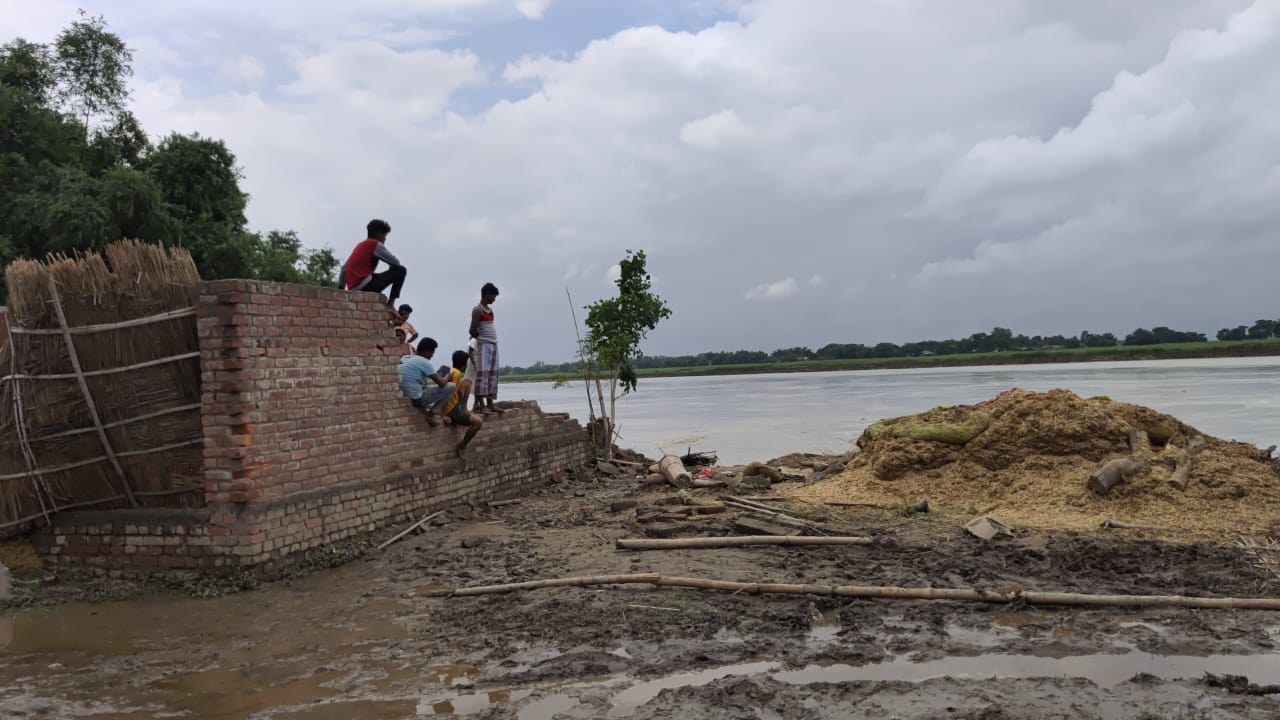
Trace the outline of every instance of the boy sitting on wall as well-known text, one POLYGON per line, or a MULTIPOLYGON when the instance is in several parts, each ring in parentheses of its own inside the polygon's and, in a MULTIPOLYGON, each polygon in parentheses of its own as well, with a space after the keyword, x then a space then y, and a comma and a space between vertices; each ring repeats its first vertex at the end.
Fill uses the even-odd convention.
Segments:
POLYGON ((483 426, 484 416, 467 410, 467 401, 473 386, 473 379, 464 375, 469 369, 469 352, 458 350, 452 354, 452 368, 450 372, 451 380, 456 389, 441 411, 446 424, 457 426, 466 426, 468 429, 462 440, 455 448, 455 453, 462 458, 466 447, 483 426))
POLYGON ((416 354, 407 354, 402 357, 398 370, 402 395, 424 414, 429 425, 438 426, 440 421, 435 412, 445 405, 454 395, 457 386, 448 380, 451 375, 447 366, 441 367, 438 371, 430 360, 439 344, 434 339, 427 337, 419 342, 416 354))

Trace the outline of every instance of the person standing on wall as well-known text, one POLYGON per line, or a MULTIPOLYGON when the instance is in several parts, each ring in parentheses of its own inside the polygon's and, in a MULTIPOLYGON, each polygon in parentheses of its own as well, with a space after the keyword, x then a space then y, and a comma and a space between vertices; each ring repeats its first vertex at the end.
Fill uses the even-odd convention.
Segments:
POLYGON ((386 248, 385 243, 391 228, 383 219, 373 219, 367 225, 367 238, 356 245, 341 269, 338 282, 340 288, 348 290, 380 293, 389 287, 387 306, 391 315, 400 320, 400 315, 395 309, 395 303, 399 299, 407 274, 407 268, 386 248), (381 273, 375 272, 378 261, 384 262, 390 267, 381 273))
POLYGON ((498 385, 499 364, 497 338, 492 307, 499 294, 498 288, 492 283, 486 283, 482 286, 480 303, 473 308, 469 332, 471 338, 476 341, 475 358, 476 371, 474 412, 483 414, 502 413, 495 405, 498 385))

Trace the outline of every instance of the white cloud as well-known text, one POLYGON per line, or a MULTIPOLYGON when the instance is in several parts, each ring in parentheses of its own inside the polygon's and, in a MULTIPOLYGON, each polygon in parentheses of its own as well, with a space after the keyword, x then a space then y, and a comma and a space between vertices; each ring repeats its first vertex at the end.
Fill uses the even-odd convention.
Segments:
POLYGON ((691 147, 704 150, 717 150, 744 140, 748 137, 748 129, 733 110, 724 110, 685 124, 680 130, 679 135, 680 141, 691 147))
POLYGON ((794 278, 789 277, 779 281, 757 285, 747 291, 745 298, 749 300, 764 300, 779 299, 791 296, 798 292, 798 284, 794 278))
POLYGON ((609 267, 605 274, 604 280, 608 283, 614 283, 621 278, 621 266, 616 264, 609 267))
POLYGON ((516 0, 515 5, 516 10, 527 19, 533 20, 537 20, 541 19, 551 4, 551 0, 516 0))
MULTIPOLYGON (((563 277, 605 296, 625 249, 644 249, 674 314, 653 333, 645 352, 677 352, 776 345, 895 341, 966 334, 998 324, 1030 333, 1129 330, 1158 323, 1210 331, 1266 314, 1280 249, 1270 235, 1280 223, 1280 146, 1275 140, 1280 121, 1280 10, 1274 0, 1090 0, 1073 3, 806 0, 804 13, 790 0, 731 1, 738 18, 688 33, 650 24, 507 63, 478 50, 443 51, 439 38, 465 49, 488 21, 513 24, 512 56, 574 29, 571 16, 525 0, 427 0, 313 4, 178 0, 149 11, 120 9, 111 26, 138 44, 135 110, 151 134, 196 131, 225 139, 243 165, 254 229, 293 228, 310 245, 329 244, 343 255, 373 215, 390 220, 394 249, 411 268, 407 300, 418 306, 456 297, 464 316, 479 281, 492 280, 522 302, 504 306, 504 359, 517 363, 570 357, 573 335, 544 319, 563 313, 563 277), (250 84, 220 84, 220 66, 243 55, 262 63, 250 84), (789 302, 742 304, 746 278, 786 278, 750 288, 748 296, 789 302), (849 311, 871 296, 879 300, 876 314, 849 311), (495 86, 510 100, 484 102, 495 86)), ((74 15, 73 4, 0 2, 0 29, 45 39, 74 15)), ((712 9, 726 0, 695 0, 712 9)))

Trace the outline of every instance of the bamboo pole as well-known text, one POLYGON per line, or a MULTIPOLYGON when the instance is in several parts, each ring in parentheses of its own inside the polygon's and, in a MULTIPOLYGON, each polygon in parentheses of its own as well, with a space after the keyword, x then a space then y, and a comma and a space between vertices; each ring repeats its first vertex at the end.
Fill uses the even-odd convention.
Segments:
POLYGON ((456 589, 448 594, 455 596, 464 596, 494 594, 551 587, 642 583, 657 584, 662 576, 657 573, 643 573, 645 574, 611 575, 562 578, 528 581, 515 583, 456 589))
MULTIPOLYGON (((13 387, 13 413, 15 424, 15 430, 28 473, 34 487, 34 493, 40 505, 41 514, 47 522, 51 522, 49 505, 53 503, 53 496, 48 487, 48 483, 39 472, 38 462, 30 445, 23 405, 22 387, 16 383, 13 387)), ((7 343, 11 374, 16 372, 17 364, 16 354, 18 350, 12 333, 13 323, 8 320, 6 311, 4 324, 7 335, 7 343)))
MULTIPOLYGON (((176 319, 195 316, 196 311, 194 307, 187 307, 149 316, 119 322, 71 327, 69 331, 73 334, 87 334, 136 327, 176 319)), ((16 327, 12 329, 13 334, 36 335, 58 335, 64 332, 59 329, 39 329, 16 327)))
POLYGON ((120 480, 131 507, 138 508, 139 504, 134 496, 129 477, 120 463, 106 434, 94 399, 89 389, 75 346, 60 299, 55 279, 50 274, 48 283, 56 316, 63 333, 65 343, 74 372, 102 446, 120 480))
POLYGON ((798 523, 800 527, 814 531, 822 535, 828 535, 826 531, 801 516, 778 509, 765 506, 751 502, 745 502, 739 498, 731 496, 722 496, 721 499, 724 504, 739 510, 744 510, 778 518, 774 521, 782 524, 793 523, 798 523))
MULTIPOLYGON (((20 473, 4 475, 0 475, 0 481, 16 479, 31 476, 41 476, 61 472, 75 468, 110 460, 110 456, 102 455, 49 468, 36 469, 27 473, 20 473)), ((120 452, 115 454, 116 458, 132 457, 172 450, 203 443, 203 437, 191 440, 152 448, 120 452)))
MULTIPOLYGON (((143 421, 194 410, 199 410, 203 407, 201 403, 194 403, 171 408, 103 424, 103 428, 110 428, 119 427, 143 421)), ((31 439, 31 442, 40 442, 94 432, 95 428, 89 427, 60 432, 31 439)))
POLYGON ((756 594, 803 594, 848 597, 981 602, 1002 604, 1020 600, 1035 605, 1141 607, 1178 607, 1204 609, 1241 609, 1280 610, 1280 598, 1214 598, 1162 595, 1098 595, 1058 592, 1038 592, 1030 591, 1008 592, 943 588, 910 588, 886 586, 845 586, 806 584, 752 583, 660 575, 656 573, 575 577, 529 581, 517 583, 462 588, 441 593, 452 596, 484 595, 551 587, 646 583, 667 587, 679 587, 756 594))
POLYGON ((875 543, 871 537, 841 536, 765 536, 704 537, 664 539, 641 539, 637 538, 621 539, 616 540, 616 549, 639 550, 691 549, 734 547, 758 545, 791 545, 796 546, 819 545, 869 545, 875 543))
POLYGON ((407 528, 381 544, 374 549, 380 550, 392 544, 432 519, 442 514, 444 511, 437 511, 426 516, 411 525, 407 528))
POLYGON ((77 379, 81 377, 92 377, 116 374, 133 371, 199 357, 200 351, 194 351, 186 353, 160 358, 135 364, 79 373, 39 374, 35 375, 23 374, 13 374, 0 377, 0 382, 19 380, 58 380, 77 379))

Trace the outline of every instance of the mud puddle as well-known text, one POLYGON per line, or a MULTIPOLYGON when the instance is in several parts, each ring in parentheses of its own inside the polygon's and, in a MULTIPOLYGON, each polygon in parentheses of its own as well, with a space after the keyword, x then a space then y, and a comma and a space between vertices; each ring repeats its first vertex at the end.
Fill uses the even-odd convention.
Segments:
POLYGON ((528 697, 542 696, 520 707, 515 716, 518 720, 550 720, 557 714, 578 707, 582 695, 607 695, 608 718, 625 718, 666 690, 692 689, 729 677, 766 675, 780 683, 795 686, 865 682, 921 682, 938 678, 989 680, 1021 678, 1066 678, 1086 680, 1106 690, 1143 674, 1167 681, 1201 678, 1205 673, 1246 675, 1256 683, 1280 683, 1280 654, 1245 655, 1165 656, 1132 651, 1114 654, 1094 654, 1059 657, 995 654, 950 657, 917 663, 903 657, 869 665, 815 664, 796 669, 784 669, 780 661, 764 660, 734 664, 640 681, 621 674, 590 682, 563 684, 556 687, 528 688, 436 698, 419 704, 420 715, 473 715, 497 704, 516 703, 528 697))

